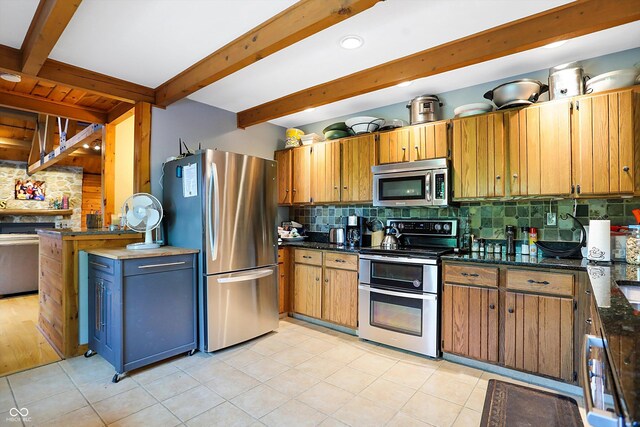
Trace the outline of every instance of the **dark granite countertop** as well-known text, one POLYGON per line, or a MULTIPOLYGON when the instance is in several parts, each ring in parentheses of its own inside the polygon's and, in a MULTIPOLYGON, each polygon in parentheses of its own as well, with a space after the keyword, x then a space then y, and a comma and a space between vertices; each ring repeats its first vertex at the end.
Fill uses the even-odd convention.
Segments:
POLYGON ((133 234, 138 233, 130 229, 110 231, 108 228, 98 228, 94 229, 84 228, 63 228, 61 229, 38 229, 36 230, 38 234, 45 234, 59 236, 93 235, 106 235, 129 234, 133 234))
POLYGON ((635 286, 640 293, 640 267, 624 263, 592 264, 582 259, 562 259, 516 255, 511 257, 490 255, 468 254, 452 254, 443 256, 443 260, 463 262, 501 264, 507 265, 563 269, 582 270, 588 273, 592 292, 595 298, 604 336, 607 341, 607 350, 613 370, 617 377, 622 393, 623 404, 632 421, 640 422, 640 304, 632 305, 618 285, 635 286))
POLYGON ((585 270, 588 261, 582 259, 563 259, 543 257, 537 257, 518 254, 514 256, 508 256, 504 254, 490 254, 488 255, 476 253, 468 253, 466 254, 454 254, 444 255, 440 258, 444 260, 466 262, 499 264, 508 265, 544 268, 568 269, 577 270, 575 269, 585 270))
POLYGON ((353 247, 346 245, 342 245, 332 244, 323 242, 303 241, 298 242, 285 242, 279 243, 279 247, 290 247, 299 248, 314 249, 335 251, 342 252, 358 253, 360 248, 357 246, 353 247))

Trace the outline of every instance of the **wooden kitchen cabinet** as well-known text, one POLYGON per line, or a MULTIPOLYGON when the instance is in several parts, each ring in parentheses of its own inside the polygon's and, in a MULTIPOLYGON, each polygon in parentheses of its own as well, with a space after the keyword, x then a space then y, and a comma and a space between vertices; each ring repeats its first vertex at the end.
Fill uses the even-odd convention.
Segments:
POLYGON ((395 163, 402 162, 407 162, 411 160, 410 145, 410 128, 400 128, 395 130, 380 133, 377 135, 378 141, 378 160, 379 164, 395 163))
POLYGON ((409 129, 409 146, 411 147, 410 158, 411 161, 423 160, 435 158, 449 157, 449 148, 447 131, 448 125, 448 121, 440 121, 424 124, 411 126, 409 129))
POLYGON ((311 148, 310 183, 310 198, 312 203, 324 203, 339 202, 341 193, 340 188, 341 181, 340 172, 340 142, 330 142, 313 144, 311 148))
POLYGON ((278 205, 292 205, 292 193, 291 189, 292 179, 292 164, 293 150, 291 149, 275 151, 275 160, 277 164, 278 201, 278 205))
POLYGON ((599 195, 633 194, 638 188, 637 177, 640 159, 633 158, 640 153, 634 153, 634 139, 636 135, 634 117, 635 106, 638 96, 633 89, 596 95, 589 95, 576 98, 572 119, 573 182, 577 196, 599 195))
POLYGON ((499 351, 498 278, 498 269, 494 267, 484 267, 455 264, 446 264, 444 270, 444 281, 442 297, 442 345, 443 351, 494 363, 498 362, 499 351))
POLYGON ((292 159, 293 163, 292 168, 293 172, 292 181, 292 203, 310 203, 311 199, 311 145, 292 149, 292 159))
POLYGON ((534 373, 562 379, 568 382, 574 381, 574 304, 571 298, 555 297, 507 291, 505 301, 504 366, 534 373))
POLYGON ((279 300, 279 312, 281 315, 290 311, 290 260, 290 252, 288 248, 284 247, 280 247, 278 250, 278 266, 279 276, 278 280, 279 300))
POLYGON ((357 325, 358 287, 358 256, 354 254, 347 254, 338 252, 301 249, 295 249, 294 280, 294 297, 293 312, 320 319, 355 329, 357 325))
POLYGON ((505 197, 505 187, 506 147, 504 127, 504 114, 500 112, 452 120, 453 134, 452 155, 453 171, 453 199, 496 197, 505 197))
POLYGON ((376 149, 374 136, 370 134, 357 137, 344 139, 340 141, 342 156, 342 175, 341 179, 342 183, 341 202, 364 202, 373 200, 373 190, 372 188, 373 176, 370 168, 376 164, 376 149))
POLYGON ((519 196, 562 195, 568 195, 572 194, 571 171, 572 166, 571 157, 571 117, 572 101, 567 99, 532 105, 526 108, 506 112, 508 126, 510 185, 510 195, 519 196))

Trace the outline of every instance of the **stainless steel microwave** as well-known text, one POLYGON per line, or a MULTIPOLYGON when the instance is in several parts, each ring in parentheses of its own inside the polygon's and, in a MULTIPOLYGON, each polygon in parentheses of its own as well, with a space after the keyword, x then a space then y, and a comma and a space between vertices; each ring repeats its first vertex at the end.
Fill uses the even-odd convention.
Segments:
POLYGON ((412 162, 381 165, 372 167, 373 179, 373 205, 391 207, 414 206, 428 206, 441 207, 449 205, 449 195, 450 191, 448 162, 446 158, 439 158, 412 162))

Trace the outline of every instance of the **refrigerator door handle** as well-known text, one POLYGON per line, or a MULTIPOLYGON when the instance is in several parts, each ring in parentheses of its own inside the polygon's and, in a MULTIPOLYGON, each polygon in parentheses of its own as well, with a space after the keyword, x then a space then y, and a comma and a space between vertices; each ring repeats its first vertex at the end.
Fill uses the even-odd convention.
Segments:
POLYGON ((264 270, 259 270, 253 273, 239 276, 223 278, 218 278, 217 281, 219 283, 225 283, 240 282, 254 280, 269 276, 274 273, 274 269, 262 269, 264 270))
POLYGON ((208 199, 208 206, 207 210, 208 214, 208 220, 209 240, 211 252, 211 258, 213 262, 218 259, 218 236, 220 219, 219 210, 220 210, 219 203, 219 190, 218 185, 219 185, 217 165, 215 163, 211 163, 211 172, 209 180, 208 199), (216 205, 212 210, 212 204, 216 205))

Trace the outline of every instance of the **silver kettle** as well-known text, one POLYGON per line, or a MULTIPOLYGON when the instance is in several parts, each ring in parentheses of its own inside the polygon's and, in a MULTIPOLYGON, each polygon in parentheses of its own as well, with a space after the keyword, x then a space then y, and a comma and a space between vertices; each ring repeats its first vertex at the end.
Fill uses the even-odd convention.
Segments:
POLYGON ((398 249, 399 243, 399 239, 401 234, 396 227, 392 226, 386 228, 386 234, 381 243, 381 248, 386 249, 398 249))

